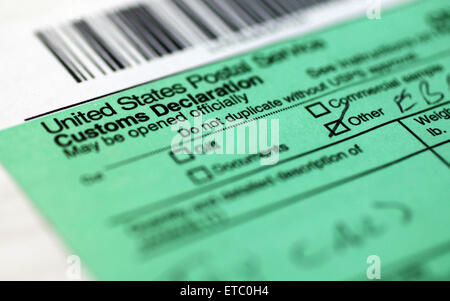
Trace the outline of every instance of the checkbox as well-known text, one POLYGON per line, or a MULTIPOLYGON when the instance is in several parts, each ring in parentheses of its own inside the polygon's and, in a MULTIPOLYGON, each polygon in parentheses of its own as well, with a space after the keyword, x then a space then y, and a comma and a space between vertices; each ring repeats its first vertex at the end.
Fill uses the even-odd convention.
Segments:
POLYGON ((334 121, 324 124, 324 126, 328 129, 330 133, 330 137, 339 135, 347 132, 350 131, 350 128, 346 126, 344 122, 340 120, 334 120, 334 121), (337 125, 338 125, 337 128, 336 126, 337 125), (335 127, 336 127, 336 129, 334 129, 335 127))
POLYGON ((322 116, 326 115, 330 113, 330 110, 320 102, 318 102, 313 104, 312 104, 305 107, 305 108, 313 117, 318 118, 322 116))
POLYGON ((206 183, 212 180, 213 176, 211 172, 204 166, 200 166, 189 170, 187 171, 187 175, 193 183, 198 185, 206 183))
POLYGON ((178 164, 183 164, 191 161, 195 159, 194 155, 185 147, 184 147, 177 149, 170 152, 169 151, 169 156, 178 164))

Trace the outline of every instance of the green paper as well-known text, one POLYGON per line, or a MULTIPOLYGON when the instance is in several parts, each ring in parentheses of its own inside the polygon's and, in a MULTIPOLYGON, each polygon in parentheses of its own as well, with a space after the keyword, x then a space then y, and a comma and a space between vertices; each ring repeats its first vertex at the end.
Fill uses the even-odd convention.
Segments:
POLYGON ((367 280, 373 254, 380 259, 381 279, 450 279, 450 146, 449 142, 450 94, 450 7, 447 0, 434 0, 414 3, 383 12, 380 20, 359 19, 317 32, 284 41, 231 58, 112 94, 78 106, 36 119, 0 132, 0 160, 27 194, 96 277, 105 280, 367 280), (277 165, 264 165, 259 155, 214 153, 225 141, 209 132, 224 133, 222 125, 230 113, 248 117, 237 121, 225 133, 244 126, 279 120, 279 141, 272 141, 272 156, 279 156, 277 165), (171 143, 176 134, 169 125, 186 117, 192 127, 196 125, 190 113, 203 104, 205 131, 191 138, 196 146, 203 144, 203 154, 171 154, 171 143), (58 131, 61 124, 69 128, 58 131))

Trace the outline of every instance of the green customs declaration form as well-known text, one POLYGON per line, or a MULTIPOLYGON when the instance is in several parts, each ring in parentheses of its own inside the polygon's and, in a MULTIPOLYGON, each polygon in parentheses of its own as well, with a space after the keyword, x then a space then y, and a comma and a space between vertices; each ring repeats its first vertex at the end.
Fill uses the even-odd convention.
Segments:
MULTIPOLYGON (((0 162, 35 207, 49 222, 56 232, 97 280, 372 280, 370 268, 377 264, 381 280, 421 280, 450 279, 450 4, 447 0, 422 1, 403 1, 381 9, 380 16, 367 17, 364 12, 302 34, 289 34, 216 59, 217 54, 246 43, 257 43, 248 36, 241 41, 221 39, 219 27, 212 29, 202 23, 202 15, 182 1, 172 1, 170 8, 191 17, 205 48, 189 52, 195 41, 178 34, 187 28, 173 26, 170 33, 151 15, 159 11, 138 5, 132 10, 142 22, 132 27, 126 10, 116 34, 131 51, 116 55, 107 45, 107 31, 98 30, 82 19, 65 27, 68 36, 79 35, 68 46, 63 42, 65 35, 38 28, 33 37, 42 60, 34 60, 54 72, 34 74, 32 82, 47 84, 28 93, 26 83, 11 89, 12 83, 1 87, 11 92, 3 98, 2 119, 7 120, 0 133, 0 162), (159 47, 145 48, 144 37, 126 40, 139 25, 147 24, 145 20, 151 20, 171 45, 160 43, 159 47), (170 71, 168 76, 144 77, 133 83, 124 78, 136 78, 133 58, 150 66, 146 73, 170 71), (175 72, 154 56, 166 56, 172 67, 208 55, 214 59, 175 72), (95 95, 81 99, 72 95, 84 95, 107 80, 95 95), (85 50, 86 64, 69 49, 85 50), (33 109, 18 110, 12 99, 33 109)), ((275 1, 267 16, 253 16, 256 23, 270 22, 296 1, 275 1)), ((230 23, 233 7, 219 21, 231 34, 242 29, 239 22, 230 23)), ((324 0, 320 7, 309 8, 317 13, 339 3, 324 0)), ((285 28, 302 27, 297 22, 285 17, 285 28)), ((254 39, 263 39, 267 31, 279 32, 268 25, 254 39)), ((211 16, 218 5, 209 7, 211 16)))

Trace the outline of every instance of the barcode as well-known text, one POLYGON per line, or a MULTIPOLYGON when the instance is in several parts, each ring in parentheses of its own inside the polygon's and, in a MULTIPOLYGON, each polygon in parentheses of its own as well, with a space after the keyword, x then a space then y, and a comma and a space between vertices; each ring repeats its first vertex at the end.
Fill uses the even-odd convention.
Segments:
POLYGON ((90 17, 78 19, 65 24, 36 32, 36 36, 73 79, 78 83, 125 69, 168 55, 181 51, 208 41, 213 41, 228 35, 239 35, 243 30, 269 22, 275 22, 309 8, 327 3, 334 0, 166 0, 152 3, 142 3, 90 17))

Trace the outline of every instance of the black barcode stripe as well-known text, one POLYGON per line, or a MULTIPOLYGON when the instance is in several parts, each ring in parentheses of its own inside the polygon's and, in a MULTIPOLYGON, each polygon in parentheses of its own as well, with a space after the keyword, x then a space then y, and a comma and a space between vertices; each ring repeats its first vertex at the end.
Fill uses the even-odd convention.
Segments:
POLYGON ((47 35, 51 40, 55 49, 59 54, 82 80, 86 80, 86 77, 85 77, 72 59, 70 55, 67 51, 63 46, 55 30, 52 29, 47 31, 47 35))
POLYGON ((155 7, 149 4, 146 4, 145 7, 153 16, 160 23, 162 28, 171 33, 174 38, 179 43, 184 47, 183 49, 193 46, 196 42, 192 40, 192 34, 186 34, 182 31, 185 25, 183 22, 182 26, 176 25, 176 17, 173 17, 170 13, 173 13, 174 9, 168 13, 166 9, 162 9, 160 5, 155 7))
POLYGON ((179 10, 173 2, 167 0, 166 7, 167 11, 166 12, 170 18, 174 19, 177 24, 177 29, 181 32, 183 36, 191 41, 192 45, 197 45, 197 44, 205 42, 209 40, 202 32, 193 21, 188 18, 183 12, 179 10))
POLYGON ((232 5, 232 8, 236 10, 237 14, 238 12, 240 16, 246 16, 246 20, 249 24, 254 25, 252 24, 257 24, 261 23, 258 17, 247 8, 245 4, 243 4, 238 0, 230 0, 230 3, 235 5, 232 5), (247 21, 250 20, 250 22, 247 21))
POLYGON ((143 30, 149 34, 149 36, 154 44, 159 50, 161 54, 161 55, 173 53, 173 50, 158 30, 151 24, 150 24, 148 20, 142 16, 142 10, 141 10, 137 8, 134 8, 130 10, 132 15, 136 18, 137 22, 139 23, 143 30))
POLYGON ((189 17, 206 36, 211 39, 216 39, 218 36, 206 25, 205 24, 203 20, 184 2, 181 0, 172 0, 173 3, 188 17, 189 17))
MULTIPOLYGON (((110 35, 112 40, 116 43, 119 48, 136 64, 140 64, 140 60, 133 53, 129 48, 122 40, 121 36, 118 35, 113 28, 115 29, 116 28, 112 26, 114 25, 109 25, 110 23, 113 24, 110 19, 105 16, 105 17, 102 18, 104 22, 109 22, 105 24, 104 23, 104 28, 108 35, 110 35)), ((128 64, 129 67, 132 64, 128 64)))
POLYGON ((272 3, 270 4, 277 7, 278 7, 279 10, 283 12, 284 15, 288 15, 295 12, 295 9, 290 5, 290 1, 288 0, 281 0, 274 2, 266 0, 264 1, 272 3))
POLYGON ((260 1, 256 0, 251 0, 250 3, 251 6, 253 6, 253 10, 257 12, 263 19, 265 21, 269 21, 272 19, 277 18, 277 15, 268 7, 264 5, 265 4, 260 1))
POLYGON ((271 5, 272 1, 269 1, 255 0, 259 6, 261 6, 262 9, 268 12, 272 19, 274 19, 274 20, 283 16, 284 14, 284 12, 277 7, 273 5, 271 5))
POLYGON ((285 11, 289 13, 293 13, 297 11, 296 7, 295 6, 292 2, 295 2, 291 0, 280 0, 276 2, 279 6, 283 7, 285 11))
MULTIPOLYGON (((54 32, 53 36, 54 36, 55 39, 61 46, 74 60, 77 64, 81 66, 85 72, 86 72, 94 79, 94 75, 89 71, 85 65, 80 59, 74 52, 60 36, 58 33, 54 32)), ((75 66, 75 68, 81 77, 85 80, 86 80, 86 78, 80 70, 75 66)))
POLYGON ((88 25, 86 21, 81 20, 73 23, 74 26, 82 37, 100 57, 105 63, 112 71, 116 71, 118 69, 116 68, 125 67, 121 64, 119 64, 119 61, 113 57, 111 51, 108 50, 104 42, 100 40, 98 35, 96 35, 92 28, 88 25))
POLYGON ((76 45, 76 46, 85 57, 86 55, 87 60, 89 60, 101 73, 105 75, 106 73, 104 70, 97 62, 92 56, 86 49, 74 36, 70 31, 70 28, 63 26, 62 29, 67 37, 72 41, 72 43, 76 45))
MULTIPOLYGON (((256 24, 256 22, 252 19, 241 9, 237 6, 233 0, 228 0, 226 3, 229 8, 233 13, 240 21, 248 26, 250 26, 256 24)), ((225 5, 223 1, 221 5, 225 5)))
POLYGON ((266 16, 270 16, 264 21, 268 21, 272 19, 275 19, 281 16, 281 15, 278 11, 273 9, 273 7, 267 5, 267 4, 260 0, 253 0, 254 4, 259 7, 263 11, 266 16))
POLYGON ((92 34, 101 47, 105 50, 106 54, 110 57, 117 66, 118 69, 124 69, 132 65, 125 56, 125 54, 120 51, 120 47, 116 42, 113 37, 113 36, 108 33, 108 27, 101 23, 101 16, 97 18, 86 18, 86 24, 90 33, 92 34))
POLYGON ((140 3, 87 18, 80 18, 62 26, 55 30, 51 29, 41 30, 36 33, 37 38, 77 83, 132 67, 148 61, 176 53, 205 42, 217 40, 228 35, 249 35, 263 24, 284 22, 286 18, 292 19, 298 17, 298 13, 310 8, 318 7, 329 2, 342 0, 161 0, 151 3, 140 3))
POLYGON ((220 9, 214 1, 210 0, 202 0, 203 4, 206 6, 224 22, 232 31, 237 32, 241 29, 240 28, 232 19, 226 11, 220 9))
POLYGON ((175 49, 181 50, 185 49, 188 45, 185 45, 183 41, 179 40, 174 34, 172 29, 170 27, 157 17, 157 15, 150 7, 142 5, 143 6, 140 6, 142 9, 143 14, 147 17, 162 34, 164 36, 177 48, 175 49))
POLYGON ((141 30, 137 27, 133 21, 127 18, 125 11, 117 11, 117 16, 119 19, 123 24, 126 29, 127 27, 136 39, 137 43, 138 43, 143 46, 144 51, 147 55, 149 59, 157 55, 157 54, 153 48, 153 47, 144 36, 141 32, 141 30))
POLYGON ((277 1, 276 3, 281 9, 285 11, 286 14, 290 14, 295 12, 296 11, 294 7, 291 5, 290 0, 279 0, 281 1, 277 1))
POLYGON ((84 27, 86 31, 95 41, 101 48, 104 52, 115 64, 117 69, 123 69, 130 64, 120 53, 109 41, 110 37, 101 33, 97 31, 95 24, 88 19, 82 22, 84 27))
POLYGON ((153 55, 150 56, 162 56, 157 47, 152 42, 152 38, 149 38, 148 35, 134 17, 128 10, 123 10, 118 12, 118 15, 122 21, 127 27, 131 29, 131 30, 138 39, 144 46, 147 51, 153 55))
POLYGON ((124 37, 134 48, 144 59, 148 61, 150 59, 150 55, 146 52, 130 31, 130 29, 124 25, 120 19, 120 15, 119 17, 117 13, 115 14, 107 14, 107 16, 111 21, 123 35, 124 37))
POLYGON ((292 0, 290 3, 293 5, 295 10, 299 10, 303 9, 303 8, 306 4, 307 0, 298 1, 296 0, 292 0))
POLYGON ((56 49, 52 43, 50 41, 47 36, 44 32, 37 32, 36 34, 39 39, 55 57, 63 66, 67 71, 75 80, 75 81, 79 82, 83 81, 78 76, 75 71, 71 68, 67 62, 56 49))
POLYGON ((86 78, 82 73, 70 56, 70 52, 69 54, 66 49, 62 46, 57 34, 55 30, 51 29, 47 31, 46 35, 51 39, 51 43, 52 43, 55 50, 66 62, 71 68, 82 80, 86 80, 86 78))
POLYGON ((266 0, 260 0, 263 6, 267 7, 270 11, 272 11, 275 16, 277 17, 281 17, 287 13, 284 10, 278 6, 276 2, 274 2, 266 0))
POLYGON ((149 50, 158 56, 162 56, 165 51, 161 46, 155 39, 151 32, 148 32, 138 19, 134 14, 132 10, 123 10, 121 15, 127 22, 131 27, 142 42, 146 45, 149 50))
POLYGON ((160 42, 167 49, 169 53, 172 53, 179 50, 183 50, 186 46, 175 37, 166 26, 165 26, 155 18, 153 13, 150 8, 142 5, 137 8, 137 14, 139 14, 143 21, 143 22, 147 22, 149 30, 153 31, 160 42))

